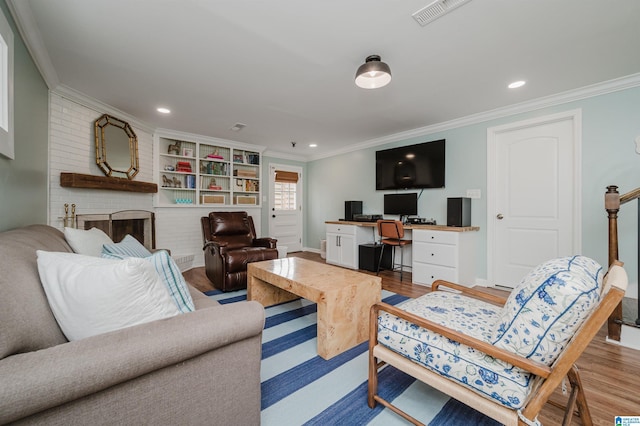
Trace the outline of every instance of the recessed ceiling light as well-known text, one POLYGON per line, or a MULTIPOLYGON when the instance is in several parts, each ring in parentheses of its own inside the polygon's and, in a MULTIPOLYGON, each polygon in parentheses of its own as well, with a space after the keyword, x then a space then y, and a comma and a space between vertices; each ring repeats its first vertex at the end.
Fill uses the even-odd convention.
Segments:
POLYGON ((512 89, 521 87, 525 85, 526 83, 525 81, 521 80, 510 83, 508 86, 508 88, 512 89))
POLYGON ((169 114, 171 112, 168 108, 160 107, 156 109, 158 110, 157 111, 164 114, 169 114))
POLYGON ((309 147, 313 148, 317 147, 317 144, 315 143, 311 143, 310 142, 309 147))

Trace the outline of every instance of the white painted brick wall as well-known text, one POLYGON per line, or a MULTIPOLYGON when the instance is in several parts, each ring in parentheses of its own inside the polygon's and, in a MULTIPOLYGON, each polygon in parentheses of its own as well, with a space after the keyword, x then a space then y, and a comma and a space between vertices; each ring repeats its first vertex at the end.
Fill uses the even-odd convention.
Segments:
MULTIPOLYGON (((104 112, 95 110, 65 98, 52 92, 50 98, 49 184, 49 225, 63 229, 64 203, 76 204, 76 214, 107 213, 130 209, 136 209, 153 211, 153 198, 151 194, 143 194, 118 191, 96 190, 73 188, 64 188, 60 186, 60 172, 71 172, 103 176, 102 172, 95 163, 95 144, 93 128, 95 122, 104 112)), ((153 182, 153 135, 133 126, 132 127, 138 138, 140 170, 135 180, 153 182)))
MULTIPOLYGON (((156 215, 156 248, 168 248, 176 256, 194 255, 193 266, 204 266, 200 218, 212 211, 212 207, 154 207, 153 194, 142 194, 119 191, 72 188, 64 188, 60 186, 60 172, 72 172, 103 176, 102 172, 95 163, 95 146, 93 130, 94 123, 104 112, 77 103, 53 92, 50 96, 50 113, 49 174, 50 183, 49 214, 49 225, 63 229, 64 204, 76 204, 76 214, 110 213, 122 210, 135 209, 154 211, 156 215)), ((138 138, 140 171, 134 179, 139 181, 154 182, 154 151, 153 135, 131 125, 138 138)), ((260 224, 260 208, 242 208, 254 217, 257 235, 261 235, 260 224)), ((240 207, 225 207, 220 210, 240 210, 240 207)))

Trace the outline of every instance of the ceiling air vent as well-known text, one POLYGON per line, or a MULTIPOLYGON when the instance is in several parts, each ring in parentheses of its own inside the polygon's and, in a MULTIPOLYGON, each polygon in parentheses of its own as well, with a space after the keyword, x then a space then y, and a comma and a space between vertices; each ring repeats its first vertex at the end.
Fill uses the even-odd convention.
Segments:
POLYGON ((236 132, 237 132, 245 128, 246 126, 246 124, 241 123, 237 123, 229 129, 236 132))
POLYGON ((422 27, 442 16, 472 0, 437 0, 424 8, 416 12, 412 16, 422 27))

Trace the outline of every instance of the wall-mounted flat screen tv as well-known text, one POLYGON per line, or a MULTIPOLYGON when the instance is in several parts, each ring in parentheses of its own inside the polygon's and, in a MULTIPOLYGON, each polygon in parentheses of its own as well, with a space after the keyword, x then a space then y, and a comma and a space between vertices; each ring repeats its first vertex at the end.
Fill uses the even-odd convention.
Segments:
POLYGON ((376 190, 428 188, 443 188, 445 184, 445 139, 376 151, 376 190))

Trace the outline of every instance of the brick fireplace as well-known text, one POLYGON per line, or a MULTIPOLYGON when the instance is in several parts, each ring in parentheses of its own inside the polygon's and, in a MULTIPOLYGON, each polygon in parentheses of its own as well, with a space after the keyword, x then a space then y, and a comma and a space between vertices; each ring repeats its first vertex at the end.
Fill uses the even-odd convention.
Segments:
POLYGON ((110 236, 113 241, 119 242, 128 234, 133 236, 149 250, 155 249, 155 213, 143 210, 126 210, 108 214, 81 214, 76 216, 77 229, 89 229, 93 227, 100 229, 110 236))

